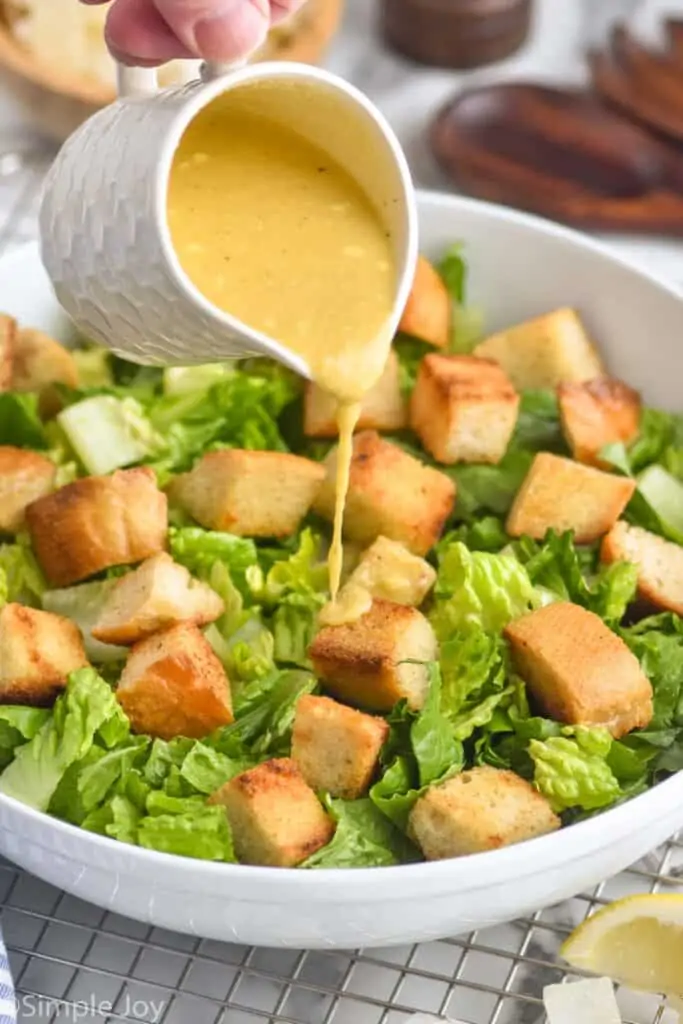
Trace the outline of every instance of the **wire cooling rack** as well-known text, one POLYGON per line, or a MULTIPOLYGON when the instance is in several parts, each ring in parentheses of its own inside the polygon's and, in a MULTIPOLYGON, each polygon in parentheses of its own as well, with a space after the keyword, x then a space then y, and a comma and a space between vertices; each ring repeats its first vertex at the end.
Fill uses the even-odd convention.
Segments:
MULTIPOLYGON (((417 1011, 443 1015, 470 1024, 543 1024, 543 986, 572 979, 557 962, 558 949, 565 936, 598 906, 634 892, 683 892, 683 833, 623 874, 572 900, 510 924, 428 944, 364 951, 297 952, 239 947, 166 932, 88 905, 0 860, 0 899, 3 929, 16 986, 19 1024, 34 1020, 82 1024, 402 1024, 417 1011)), ((35 237, 40 182, 53 153, 34 144, 4 148, 0 139, 0 252, 35 237)), ((655 999, 621 991, 618 996, 626 1024, 675 1024, 676 1015, 655 999)))

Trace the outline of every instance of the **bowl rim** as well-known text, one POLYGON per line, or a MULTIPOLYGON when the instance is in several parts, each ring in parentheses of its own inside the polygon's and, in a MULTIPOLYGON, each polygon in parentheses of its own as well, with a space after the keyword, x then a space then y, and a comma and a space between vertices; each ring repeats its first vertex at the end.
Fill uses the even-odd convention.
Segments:
MULTIPOLYGON (((338 901, 342 890, 346 898, 377 902, 397 893, 396 885, 410 885, 412 894, 479 889, 513 878, 517 881, 539 871, 561 868, 569 859, 582 860, 640 827, 650 817, 662 817, 679 805, 683 823, 683 770, 646 791, 590 818, 568 826, 553 833, 502 848, 451 859, 385 867, 303 869, 255 866, 202 860, 137 847, 83 829, 35 809, 10 796, 0 793, 0 825, 4 811, 26 820, 51 834, 84 843, 107 859, 113 852, 153 871, 174 873, 177 880, 201 875, 205 881, 243 884, 249 901, 269 902, 275 893, 283 900, 315 893, 316 901, 338 901), (648 808, 648 814, 641 816, 638 810, 648 808), (354 897, 348 884, 352 879, 354 884, 354 897)), ((478 199, 427 190, 417 190, 418 213, 436 207, 516 226, 538 235, 553 237, 622 269, 680 303, 683 319, 683 292, 605 245, 581 232, 538 216, 478 199)), ((0 261, 5 266, 27 257, 32 250, 39 259, 36 241, 11 249, 0 261)))

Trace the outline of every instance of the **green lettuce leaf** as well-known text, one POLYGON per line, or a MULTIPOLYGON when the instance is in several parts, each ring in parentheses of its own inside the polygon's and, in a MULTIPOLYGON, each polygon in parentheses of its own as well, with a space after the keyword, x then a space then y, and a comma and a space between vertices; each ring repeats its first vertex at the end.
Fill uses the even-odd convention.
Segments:
POLYGON ((0 775, 0 791, 36 809, 45 811, 64 774, 71 765, 85 757, 92 746, 97 733, 110 717, 117 715, 118 707, 112 688, 92 669, 85 668, 70 674, 65 692, 57 699, 52 714, 31 740, 19 748, 13 761, 0 775))
POLYGON ((175 561, 185 566, 192 574, 214 586, 218 586, 217 578, 213 575, 214 582, 210 583, 216 562, 223 563, 229 571, 231 581, 241 592, 248 591, 246 581, 249 571, 258 565, 257 551, 253 540, 239 537, 229 533, 205 530, 199 527, 170 528, 169 533, 169 546, 170 552, 175 561))
POLYGON ((317 681, 311 673, 298 670, 276 670, 268 676, 249 684, 242 692, 240 700, 235 709, 236 721, 220 730, 206 742, 230 758, 251 758, 261 761, 271 757, 290 755, 291 734, 297 703, 300 697, 317 689, 317 681))
POLYGON ((171 854, 205 860, 231 862, 236 861, 229 824, 224 809, 219 806, 208 806, 188 798, 184 803, 184 812, 177 808, 175 813, 150 814, 137 820, 137 844, 145 848, 171 854))
POLYGON ((404 702, 399 703, 389 716, 390 734, 382 752, 382 762, 386 769, 370 791, 370 798, 377 808, 405 832, 409 814, 416 800, 431 784, 443 781, 462 770, 464 763, 463 745, 456 737, 453 726, 443 710, 441 674, 438 664, 431 664, 430 669, 430 685, 427 700, 419 712, 411 711, 404 702))
POLYGON ((447 640, 459 631, 471 627, 476 627, 488 633, 499 633, 509 622, 539 605, 539 598, 525 569, 513 555, 470 552, 460 541, 440 548, 438 574, 434 592, 434 602, 429 617, 439 640, 447 640))
POLYGON ((535 765, 534 784, 548 800, 554 810, 559 813, 574 808, 580 808, 588 811, 607 807, 619 799, 622 793, 619 783, 608 763, 613 738, 606 730, 578 727, 562 731, 564 735, 550 738, 542 742, 533 738, 529 743, 529 753, 535 765))
POLYGON ((38 394, 31 392, 23 393, 8 391, 0 393, 0 444, 24 448, 44 450, 48 447, 48 440, 38 412, 38 394))
POLYGON ((559 534, 550 529, 542 542, 535 542, 528 538, 524 538, 512 546, 512 551, 524 566, 528 575, 534 586, 546 592, 556 600, 570 601, 591 610, 611 625, 621 621, 629 604, 635 600, 637 585, 637 568, 629 563, 616 563, 594 569, 595 552, 591 550, 583 552, 574 545, 571 531, 559 534), (586 553, 591 571, 586 573, 586 553))
POLYGON ((116 576, 108 579, 85 583, 71 587, 55 590, 46 590, 42 595, 42 606, 44 610, 67 618, 76 624, 81 632, 87 657, 90 662, 107 664, 124 662, 128 653, 126 648, 97 641, 92 637, 92 629, 98 621, 103 607, 117 581, 116 576))
POLYGON ((16 602, 34 607, 40 607, 42 597, 46 588, 46 583, 30 545, 28 536, 20 533, 13 543, 0 544, 0 606, 10 602, 16 602))
POLYGON ((300 865, 304 868, 352 868, 390 866, 413 862, 420 859, 418 852, 406 838, 368 798, 351 801, 336 800, 327 796, 324 801, 327 811, 336 823, 335 834, 330 843, 311 856, 300 865))
POLYGON ((457 520, 468 522, 478 519, 485 515, 506 516, 517 493, 533 461, 533 455, 531 451, 511 449, 497 465, 458 465, 449 469, 448 473, 457 484, 457 497, 454 515, 457 520))
POLYGON ((560 454, 569 454, 560 423, 559 410, 556 396, 553 391, 535 390, 522 392, 516 427, 510 443, 510 450, 533 452, 548 451, 560 454))
POLYGON ((18 748, 34 737, 50 717, 51 712, 47 709, 21 706, 4 705, 0 707, 0 770, 12 761, 18 748))

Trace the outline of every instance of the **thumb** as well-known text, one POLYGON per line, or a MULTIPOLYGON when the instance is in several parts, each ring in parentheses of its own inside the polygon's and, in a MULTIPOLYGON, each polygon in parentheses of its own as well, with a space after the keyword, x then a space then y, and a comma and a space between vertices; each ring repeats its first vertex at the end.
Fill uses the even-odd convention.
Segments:
POLYGON ((245 57, 264 42, 269 28, 270 9, 268 0, 152 0, 154 6, 172 32, 189 51, 197 57, 209 60, 228 62, 245 57))

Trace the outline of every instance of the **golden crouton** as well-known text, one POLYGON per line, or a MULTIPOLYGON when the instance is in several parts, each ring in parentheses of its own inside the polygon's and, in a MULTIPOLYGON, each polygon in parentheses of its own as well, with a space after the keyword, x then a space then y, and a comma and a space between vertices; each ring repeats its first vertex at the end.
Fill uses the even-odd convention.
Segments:
POLYGON ((168 740, 178 736, 201 739, 220 727, 230 724, 233 720, 230 685, 222 664, 197 626, 186 623, 180 623, 139 642, 132 647, 117 688, 117 699, 130 720, 133 731, 168 740))
POLYGON ((619 518, 634 492, 636 483, 630 478, 616 476, 553 454, 543 452, 537 454, 515 498, 506 523, 506 531, 513 537, 527 535, 535 539, 542 539, 549 528, 561 532, 573 530, 575 543, 582 544, 594 542, 607 532, 619 518))
POLYGON ((56 466, 51 460, 35 452, 10 446, 0 446, 0 532, 15 533, 23 529, 25 509, 29 504, 52 491, 56 473, 56 466))
POLYGON ((520 399, 503 370, 494 361, 465 355, 449 356, 433 353, 422 359, 410 406, 410 423, 425 448, 437 461, 447 464, 459 462, 498 463, 505 453, 516 423, 520 399))
MULTIPOLYGON (((401 542, 411 551, 420 555, 426 554, 439 538, 445 522, 453 508, 456 491, 455 485, 448 476, 422 464, 399 447, 385 440, 374 431, 364 431, 354 437, 348 494, 344 517, 344 533, 349 539, 369 544, 380 535, 401 542)), ((327 475, 314 503, 314 510, 329 520, 333 520, 336 491, 337 451, 335 447, 325 460, 327 475)))
POLYGON ((440 275, 426 258, 419 256, 412 288, 398 330, 439 348, 445 348, 449 341, 452 316, 452 299, 440 275))
POLYGON ((564 381, 581 382, 600 376, 604 372, 602 363, 576 312, 569 308, 563 308, 493 335, 482 342, 473 350, 476 356, 493 359, 501 365, 517 390, 553 388, 564 381))
POLYGON ((324 687, 339 699, 371 711, 389 711, 403 697, 413 709, 420 709, 428 693, 428 664, 437 658, 437 642, 429 621, 416 609, 386 601, 375 600, 368 612, 352 622, 341 625, 325 627, 318 632, 309 649, 315 673, 322 679, 324 687))
POLYGON ((383 719, 371 716, 345 706, 325 697, 306 695, 300 698, 297 704, 292 740, 292 756, 299 766, 305 780, 314 790, 328 792, 334 797, 352 800, 358 798, 368 790, 377 765, 381 748, 389 733, 389 726, 383 719))
POLYGON ((227 531, 239 536, 262 537, 286 537, 296 532, 303 517, 307 514, 325 476, 324 468, 318 463, 292 454, 267 451, 250 451, 233 449, 208 453, 201 458, 190 472, 176 477, 169 487, 169 496, 180 503, 199 524, 208 529, 227 531))
POLYGON ((223 601, 208 585, 192 578, 186 567, 176 564, 168 553, 162 552, 146 560, 135 570, 122 577, 110 593, 92 630, 93 637, 103 643, 125 645, 134 644, 154 633, 180 622, 188 622, 203 626, 217 619, 224 610, 223 601))
POLYGON ((525 615, 509 624, 505 631, 516 667, 542 712, 551 718, 568 724, 606 727, 616 739, 635 729, 647 727, 653 715, 651 684, 642 671, 638 661, 622 639, 610 630, 597 615, 579 606, 566 602, 557 602, 525 615))
POLYGON ((314 792, 306 783, 296 763, 292 759, 284 758, 268 761, 235 777, 220 789, 209 799, 209 803, 223 805, 231 827, 236 854, 239 861, 246 864, 292 868, 329 843, 336 827, 323 809, 314 792))
POLYGON ((77 366, 73 355, 63 345, 40 331, 28 328, 18 330, 16 334, 11 384, 12 390, 23 391, 36 391, 40 393, 40 410, 43 415, 50 416, 58 412, 62 404, 56 392, 50 385, 61 383, 73 388, 77 387, 79 382, 77 366))
POLYGON ((436 571, 427 561, 413 554, 401 543, 379 536, 362 554, 356 567, 349 577, 347 584, 360 587, 374 598, 417 607, 421 604, 436 581, 436 571))
POLYGON ((409 834, 419 846, 427 860, 448 859, 501 848, 552 832, 560 828, 561 823, 545 798, 529 783, 511 771, 482 766, 462 773, 439 785, 432 786, 415 804, 409 818, 409 834))
MULTIPOLYGON (((380 431, 397 431, 407 426, 407 404, 401 392, 400 379, 400 365, 395 351, 391 350, 384 372, 376 385, 367 392, 362 401, 360 414, 355 430, 372 429, 380 431)), ((338 402, 333 396, 314 383, 307 383, 304 404, 304 432, 306 436, 318 438, 332 438, 338 436, 337 414, 338 402)))
POLYGON ((557 393, 563 432, 575 459, 586 464, 600 466, 599 453, 604 446, 617 442, 628 442, 638 435, 641 403, 638 393, 620 381, 604 377, 581 383, 563 383, 558 386, 557 393))
POLYGON ((109 567, 137 563, 164 549, 167 532, 167 499, 157 488, 155 475, 150 468, 133 468, 118 471, 108 476, 80 479, 29 505, 26 510, 26 521, 35 553, 46 577, 53 587, 63 587, 85 579, 109 567))
POLYGON ((683 547, 666 540, 639 527, 619 521, 603 539, 601 550, 601 561, 606 564, 621 561, 631 562, 638 569, 638 597, 653 608, 672 611, 683 617, 683 547))
POLYGON ((12 386, 12 371, 15 351, 17 332, 17 323, 13 318, 5 314, 0 314, 0 391, 8 391, 12 386))
POLYGON ((0 610, 0 704, 21 704, 48 705, 65 686, 69 673, 88 665, 79 628, 69 620, 54 614, 9 602, 0 610))

